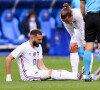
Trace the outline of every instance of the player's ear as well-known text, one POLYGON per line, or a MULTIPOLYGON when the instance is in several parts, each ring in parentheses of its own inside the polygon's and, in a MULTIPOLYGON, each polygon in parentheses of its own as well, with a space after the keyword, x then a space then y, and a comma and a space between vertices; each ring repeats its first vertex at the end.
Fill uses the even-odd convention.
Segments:
POLYGON ((32 35, 30 35, 30 39, 33 40, 34 38, 34 36, 32 35))

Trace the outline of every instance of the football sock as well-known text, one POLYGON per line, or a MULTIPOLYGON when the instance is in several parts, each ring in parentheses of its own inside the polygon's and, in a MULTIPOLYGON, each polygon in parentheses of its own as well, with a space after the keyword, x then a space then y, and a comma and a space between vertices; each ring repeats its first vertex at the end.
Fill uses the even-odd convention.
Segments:
POLYGON ((53 70, 51 76, 52 79, 59 80, 68 80, 66 79, 71 80, 77 80, 78 78, 77 77, 77 73, 71 72, 69 72, 65 70, 53 70))
POLYGON ((79 58, 78 52, 74 53, 71 53, 70 55, 70 59, 72 68, 72 72, 74 72, 78 73, 78 70, 79 58))
POLYGON ((91 53, 91 60, 90 69, 90 73, 91 73, 93 62, 93 53, 91 53))
POLYGON ((91 58, 91 54, 92 52, 88 50, 85 50, 83 58, 85 70, 86 76, 89 78, 91 78, 90 71, 91 58))
POLYGON ((100 65, 100 49, 99 52, 98 59, 100 65))

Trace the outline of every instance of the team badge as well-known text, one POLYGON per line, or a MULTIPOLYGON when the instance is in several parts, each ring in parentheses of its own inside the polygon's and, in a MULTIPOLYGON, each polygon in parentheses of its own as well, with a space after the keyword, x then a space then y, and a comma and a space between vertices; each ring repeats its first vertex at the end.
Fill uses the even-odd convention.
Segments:
POLYGON ((34 58, 36 56, 36 52, 34 52, 33 54, 34 58))

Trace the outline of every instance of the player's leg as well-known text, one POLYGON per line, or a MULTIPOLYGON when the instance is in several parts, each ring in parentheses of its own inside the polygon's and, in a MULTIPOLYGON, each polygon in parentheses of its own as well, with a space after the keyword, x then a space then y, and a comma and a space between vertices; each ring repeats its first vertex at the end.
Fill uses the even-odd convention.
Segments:
POLYGON ((35 69, 37 70, 30 69, 32 70, 28 70, 22 74, 24 74, 24 77, 22 77, 22 80, 27 81, 33 81, 46 80, 50 78, 51 78, 51 74, 52 70, 41 70, 35 69))
POLYGON ((72 80, 78 80, 78 78, 77 73, 71 72, 69 72, 65 70, 49 70, 51 71, 47 70, 39 70, 40 74, 40 76, 41 80, 45 80, 50 78, 54 80, 69 80, 67 79, 72 80))
POLYGON ((67 79, 72 80, 78 80, 78 78, 77 73, 71 72, 69 72, 65 70, 39 70, 40 76, 41 81, 42 80, 46 80, 50 78, 54 80, 69 80, 67 79))
POLYGON ((93 59, 93 51, 91 54, 91 59, 90 70, 90 74, 92 70, 93 61, 94 57, 93 59))
MULTIPOLYGON (((91 15, 89 12, 86 16, 85 21, 85 37, 86 45, 86 49, 84 53, 83 59, 85 68, 86 76, 90 79, 91 79, 90 71, 91 57, 92 52, 94 47, 94 42, 96 38, 96 30, 93 29, 95 29, 94 20, 93 20, 90 18, 94 15, 91 15)), ((92 80, 90 80, 90 81, 91 81, 92 80)))
POLYGON ((35 69, 32 69, 28 70, 24 72, 23 73, 21 77, 22 80, 25 81, 35 81, 33 80, 38 81, 40 80, 40 73, 38 69, 34 70, 35 69))
POLYGON ((96 19, 97 17, 96 21, 97 19, 96 24, 97 35, 98 47, 99 53, 98 57, 99 65, 100 63, 100 15, 96 15, 96 19))
POLYGON ((86 75, 88 78, 91 78, 90 71, 91 60, 91 56, 94 45, 94 43, 92 42, 88 43, 86 43, 86 50, 85 50, 83 58, 84 62, 85 69, 86 75))
MULTIPOLYGON (((91 60, 90 69, 90 73, 91 73, 93 62, 93 52, 91 55, 91 60)), ((83 75, 82 80, 84 80, 88 77, 86 75, 83 75)), ((93 74, 91 74, 92 79, 93 78, 93 74)))
POLYGON ((52 70, 51 77, 52 79, 61 80, 81 80, 81 78, 84 72, 84 66, 79 73, 71 72, 66 71, 68 70, 52 70))
POLYGON ((99 50, 98 59, 99 65, 100 63, 100 34, 98 37, 98 48, 99 50))
POLYGON ((98 59, 100 65, 100 43, 98 43, 98 48, 99 50, 98 59))
POLYGON ((59 80, 69 80, 67 79, 72 80, 77 80, 77 73, 71 72, 69 72, 65 70, 53 70, 51 76, 52 79, 59 80))
POLYGON ((70 53, 71 51, 70 55, 70 59, 72 68, 72 72, 74 72, 78 73, 78 69, 79 59, 78 51, 78 47, 74 47, 74 49, 72 51, 70 48, 70 53))
POLYGON ((36 80, 34 81, 39 80, 46 80, 50 78, 52 79, 61 80, 80 80, 84 72, 84 68, 82 68, 82 69, 79 73, 69 72, 66 70, 29 70, 25 72, 25 78, 22 80, 27 81, 33 81, 36 80))
MULTIPOLYGON (((81 39, 81 35, 79 31, 80 30, 74 29, 75 31, 75 37, 78 47, 78 48, 82 45, 83 41, 81 39)), ((93 61, 93 53, 91 53, 91 59, 90 70, 89 68, 90 72, 91 72, 93 61)), ((78 64, 75 65, 78 67, 78 64)), ((78 54, 78 56, 76 55, 78 58, 79 56, 78 54)), ((77 60, 78 62, 78 59, 77 60)))
POLYGON ((46 80, 51 78, 51 76, 52 70, 39 70, 40 76, 41 81, 42 80, 46 80))
POLYGON ((74 29, 75 33, 74 35, 76 42, 76 43, 71 40, 71 42, 69 48, 70 52, 71 52, 70 55, 70 59, 72 68, 72 72, 74 72, 78 73, 78 70, 79 58, 78 50, 79 48, 82 44, 81 35, 79 31, 80 30, 74 29), (70 48, 72 46, 74 48, 70 48), (75 44, 74 46, 72 45, 75 44))
MULTIPOLYGON (((78 80, 78 74, 73 72, 69 72, 66 70, 39 70, 40 74, 40 79, 42 80, 46 80, 50 78, 54 80, 78 80)), ((80 78, 81 73, 79 76, 80 78)))

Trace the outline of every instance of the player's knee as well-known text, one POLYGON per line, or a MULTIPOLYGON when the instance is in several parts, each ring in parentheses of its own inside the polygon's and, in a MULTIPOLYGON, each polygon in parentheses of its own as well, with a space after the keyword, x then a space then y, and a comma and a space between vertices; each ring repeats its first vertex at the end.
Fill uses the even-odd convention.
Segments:
POLYGON ((71 54, 72 53, 74 53, 78 52, 78 48, 77 47, 73 49, 70 49, 71 54))
POLYGON ((46 70, 41 70, 41 75, 40 76, 41 80, 45 80, 50 78, 50 72, 52 71, 46 70))
POLYGON ((61 71, 62 70, 53 70, 52 73, 51 78, 54 79, 58 79, 60 77, 61 71))
POLYGON ((68 72, 65 70, 53 70, 52 73, 51 78, 55 80, 63 80, 63 77, 61 76, 65 76, 65 72, 68 72))
POLYGON ((94 42, 90 42, 86 44, 86 50, 93 51, 94 46, 94 42))

